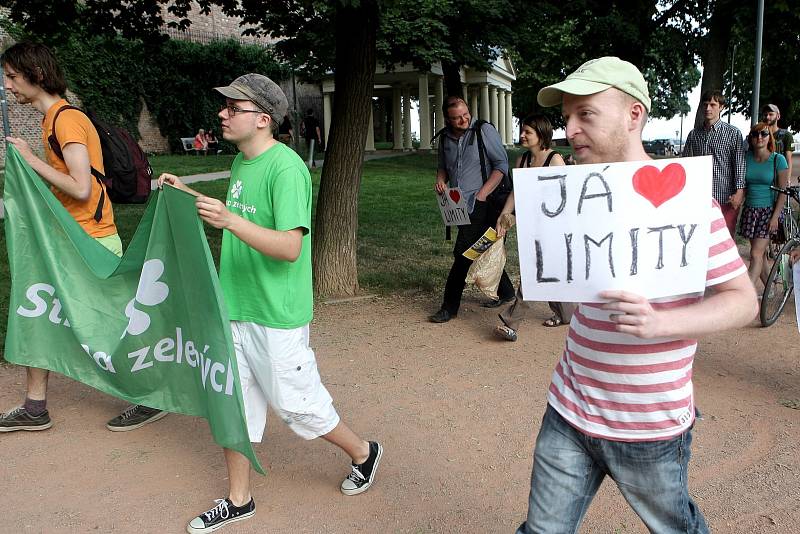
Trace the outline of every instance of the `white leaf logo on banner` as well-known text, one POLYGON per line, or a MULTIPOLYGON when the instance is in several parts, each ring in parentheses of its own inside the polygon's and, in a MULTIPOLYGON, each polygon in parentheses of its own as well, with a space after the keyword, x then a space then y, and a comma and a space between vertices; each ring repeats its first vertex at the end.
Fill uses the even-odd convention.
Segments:
POLYGON ((151 321, 149 315, 135 308, 135 302, 148 306, 154 306, 164 301, 169 293, 169 286, 159 280, 164 272, 164 265, 162 261, 157 259, 151 259, 144 263, 135 297, 126 306, 125 314, 129 319, 129 323, 123 336, 127 333, 134 335, 142 334, 149 328, 151 321))

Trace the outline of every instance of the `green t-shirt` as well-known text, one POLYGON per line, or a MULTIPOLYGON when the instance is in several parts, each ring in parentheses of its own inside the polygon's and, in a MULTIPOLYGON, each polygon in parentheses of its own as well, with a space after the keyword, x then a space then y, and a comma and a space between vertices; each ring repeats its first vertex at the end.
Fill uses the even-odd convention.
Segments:
POLYGON ((310 233, 312 192, 310 175, 303 161, 294 151, 282 143, 277 143, 255 158, 246 161, 240 152, 232 164, 230 184, 226 204, 230 211, 262 227, 280 231, 303 228, 301 255, 293 262, 279 260, 263 255, 227 231, 223 232, 220 266, 220 281, 230 319, 251 322, 274 328, 297 328, 310 322, 313 316, 313 300, 310 233))
POLYGON ((752 152, 746 152, 746 173, 745 177, 746 187, 746 196, 745 205, 749 207, 769 207, 773 206, 773 196, 770 187, 773 183, 775 176, 775 166, 778 172, 788 168, 786 160, 783 155, 776 153, 772 153, 765 162, 756 162, 753 158, 752 152), (777 163, 774 161, 777 157, 777 163))

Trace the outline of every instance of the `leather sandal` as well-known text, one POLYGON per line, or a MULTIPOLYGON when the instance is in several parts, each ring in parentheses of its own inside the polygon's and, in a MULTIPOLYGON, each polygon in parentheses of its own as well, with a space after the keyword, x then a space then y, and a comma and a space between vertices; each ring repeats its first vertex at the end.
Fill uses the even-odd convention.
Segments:
POLYGON ((560 326, 564 324, 564 321, 557 315, 553 315, 553 316, 543 322, 543 326, 548 327, 556 327, 560 326))

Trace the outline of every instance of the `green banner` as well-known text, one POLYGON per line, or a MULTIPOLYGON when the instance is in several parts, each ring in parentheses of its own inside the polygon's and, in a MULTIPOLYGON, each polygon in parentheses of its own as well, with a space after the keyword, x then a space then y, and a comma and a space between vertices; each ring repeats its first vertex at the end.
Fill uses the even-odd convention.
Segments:
POLYGON ((255 470, 264 474, 250 443, 245 422, 240 383, 229 323, 213 261, 192 196, 172 187, 154 192, 135 233, 121 260, 92 238, 77 224, 39 176, 26 164, 12 145, 8 146, 5 171, 5 228, 12 283, 5 353, 7 361, 55 371, 129 402, 207 419, 217 444, 246 454, 255 470))

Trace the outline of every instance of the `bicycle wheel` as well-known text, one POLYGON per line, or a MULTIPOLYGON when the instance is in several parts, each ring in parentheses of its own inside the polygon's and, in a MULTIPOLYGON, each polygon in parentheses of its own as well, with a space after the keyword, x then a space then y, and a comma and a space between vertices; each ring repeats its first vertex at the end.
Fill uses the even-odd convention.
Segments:
POLYGON ((768 276, 760 307, 760 319, 762 326, 767 327, 772 325, 781 314, 793 290, 793 282, 792 267, 789 260, 789 252, 794 248, 800 245, 800 240, 792 238, 783 246, 775 260, 768 276))

